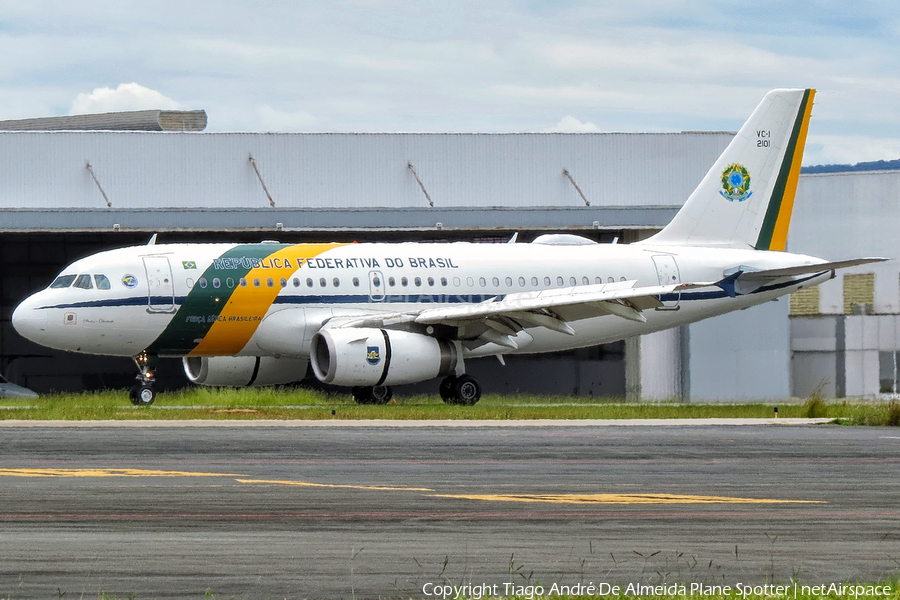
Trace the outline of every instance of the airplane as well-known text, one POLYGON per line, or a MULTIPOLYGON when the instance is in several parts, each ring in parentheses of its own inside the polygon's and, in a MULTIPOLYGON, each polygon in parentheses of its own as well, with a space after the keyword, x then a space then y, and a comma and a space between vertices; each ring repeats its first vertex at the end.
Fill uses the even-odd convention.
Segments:
POLYGON ((11 320, 17 332, 31 341, 57 349, 90 354, 133 357, 140 372, 129 396, 135 405, 150 404, 156 398, 154 373, 159 357, 180 357, 190 382, 212 386, 261 386, 296 382, 312 374, 323 383, 349 387, 357 403, 382 404, 392 399, 392 386, 442 378, 438 392, 446 403, 472 405, 481 398, 481 385, 465 371, 467 362, 478 357, 550 352, 597 345, 670 328, 763 303, 833 278, 836 269, 885 260, 875 257, 834 262, 784 251, 815 89, 777 89, 768 93, 668 225, 648 239, 632 244, 600 244, 573 234, 546 234, 527 244, 432 243, 210 244, 152 244, 104 251, 71 263, 46 289, 29 296, 15 310, 11 320))

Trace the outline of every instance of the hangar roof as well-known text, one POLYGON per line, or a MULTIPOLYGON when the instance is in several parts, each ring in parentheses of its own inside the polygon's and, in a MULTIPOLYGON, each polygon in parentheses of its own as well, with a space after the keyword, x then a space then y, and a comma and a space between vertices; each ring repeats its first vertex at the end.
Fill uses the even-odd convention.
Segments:
MULTIPOLYGON (((623 134, 619 133, 555 134, 160 133, 107 131, 0 132, 0 209, 12 210, 0 228, 22 230, 53 221, 52 214, 64 208, 74 224, 81 214, 106 226, 107 216, 120 213, 119 224, 140 213, 140 222, 149 228, 200 227, 204 218, 214 228, 251 226, 254 219, 283 223, 285 228, 305 226, 304 214, 319 227, 341 227, 344 213, 354 227, 431 226, 474 210, 471 225, 478 225, 478 211, 494 210, 501 221, 517 211, 537 211, 536 223, 553 209, 575 214, 579 226, 619 227, 623 224, 606 218, 634 209, 665 210, 665 221, 643 224, 650 227, 662 225, 683 202, 734 135, 730 133, 623 134)), ((644 216, 624 218, 640 225, 644 216)))

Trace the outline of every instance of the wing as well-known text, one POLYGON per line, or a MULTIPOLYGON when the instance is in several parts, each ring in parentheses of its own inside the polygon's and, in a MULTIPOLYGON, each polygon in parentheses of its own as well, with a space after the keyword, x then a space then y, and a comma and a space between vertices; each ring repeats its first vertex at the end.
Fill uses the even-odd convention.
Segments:
POLYGON ((437 307, 402 313, 374 315, 331 323, 334 327, 389 327, 407 324, 455 327, 457 339, 478 339, 514 349, 519 345, 511 338, 526 326, 538 326, 569 335, 576 335, 568 322, 596 316, 611 315, 638 322, 647 322, 641 311, 662 306, 659 296, 693 288, 714 286, 715 282, 693 283, 659 286, 635 287, 637 281, 625 281, 509 294, 495 297, 480 303, 437 307))

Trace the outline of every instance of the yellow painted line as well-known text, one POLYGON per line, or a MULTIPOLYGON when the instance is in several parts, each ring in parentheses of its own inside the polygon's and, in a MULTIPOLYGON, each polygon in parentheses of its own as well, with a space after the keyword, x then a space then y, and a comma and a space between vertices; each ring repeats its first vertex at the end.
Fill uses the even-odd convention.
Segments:
POLYGON ((817 501, 766 499, 689 495, 659 494, 570 494, 548 495, 519 495, 511 494, 497 495, 485 494, 473 495, 469 494, 453 495, 439 494, 434 497, 510 502, 534 503, 595 504, 705 504, 726 503, 749 504, 800 503, 822 503, 817 501))
POLYGON ((134 469, 26 469, 0 469, 0 476, 33 477, 234 477, 234 474, 174 471, 169 471, 134 469))
POLYGON ((784 251, 786 247, 786 243, 799 177, 814 97, 816 90, 811 88, 801 123, 801 126, 794 151, 793 158, 785 188, 779 213, 777 217, 769 250, 784 251))
POLYGON ((219 314, 220 320, 214 323, 202 340, 189 354, 195 356, 235 355, 242 350, 255 332, 281 290, 280 278, 291 279, 298 270, 297 266, 301 259, 315 258, 328 250, 348 244, 327 243, 329 244, 303 244, 293 245, 273 253, 261 260, 271 265, 274 259, 290 259, 291 269, 266 268, 260 267, 250 270, 245 277, 248 284, 244 287, 237 287, 219 314), (268 287, 267 281, 268 277, 274 279, 274 287, 268 287), (261 282, 259 287, 254 286, 254 278, 261 282), (254 317, 259 320, 247 320, 247 317, 254 317))
POLYGON ((429 488, 405 487, 377 486, 363 485, 335 484, 329 484, 284 480, 266 480, 244 479, 236 479, 240 483, 269 484, 312 487, 355 489, 364 490, 399 491, 435 491, 429 488))

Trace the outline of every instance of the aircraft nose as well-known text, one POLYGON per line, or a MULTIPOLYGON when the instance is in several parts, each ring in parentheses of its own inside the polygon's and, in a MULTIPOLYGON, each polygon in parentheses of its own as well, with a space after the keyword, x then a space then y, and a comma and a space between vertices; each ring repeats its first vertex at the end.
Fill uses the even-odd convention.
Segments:
POLYGON ((12 323, 15 330, 22 336, 31 341, 39 343, 46 336, 47 322, 47 318, 46 311, 38 309, 34 296, 31 296, 17 306, 12 315, 12 323))

